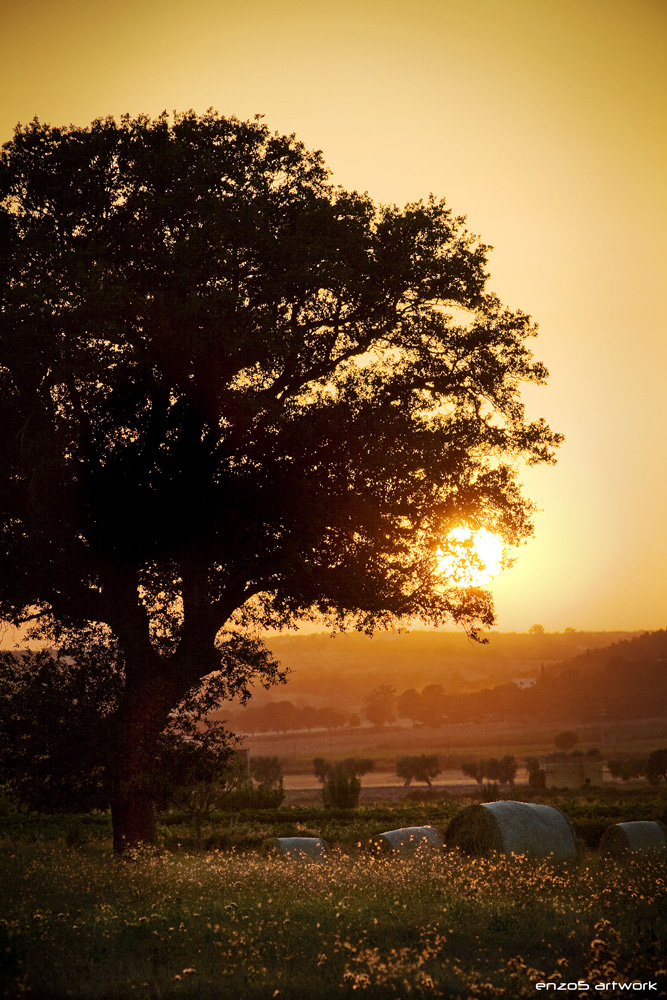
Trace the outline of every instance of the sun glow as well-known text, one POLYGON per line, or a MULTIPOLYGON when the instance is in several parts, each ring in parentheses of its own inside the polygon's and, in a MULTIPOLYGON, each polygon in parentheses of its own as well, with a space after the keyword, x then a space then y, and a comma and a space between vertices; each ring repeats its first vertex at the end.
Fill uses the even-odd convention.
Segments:
POLYGON ((484 528, 475 529, 465 526, 458 526, 448 531, 443 548, 437 550, 437 567, 439 572, 448 578, 450 582, 457 586, 480 586, 489 582, 499 571, 502 564, 503 544, 500 538, 484 528))

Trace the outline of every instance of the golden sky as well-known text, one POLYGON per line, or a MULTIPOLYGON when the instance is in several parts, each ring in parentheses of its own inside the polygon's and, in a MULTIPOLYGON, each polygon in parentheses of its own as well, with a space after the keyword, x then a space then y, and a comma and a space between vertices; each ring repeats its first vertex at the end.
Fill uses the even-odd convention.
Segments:
POLYGON ((528 471, 522 478, 539 508, 535 539, 519 551, 517 564, 493 582, 500 630, 524 630, 537 621, 550 629, 653 629, 667 626, 667 338, 665 333, 667 198, 667 1, 663 0, 344 0, 335 3, 204 0, 101 3, 97 0, 4 0, 0 46, 0 140, 9 139, 18 120, 85 124, 99 115, 214 108, 245 119, 261 112, 271 129, 296 134, 310 147, 321 148, 337 182, 399 204, 434 192, 467 218, 470 228, 493 246, 490 287, 509 305, 530 312, 541 326, 536 352, 552 371, 549 386, 525 394, 531 415, 542 415, 567 438, 556 467, 528 471))

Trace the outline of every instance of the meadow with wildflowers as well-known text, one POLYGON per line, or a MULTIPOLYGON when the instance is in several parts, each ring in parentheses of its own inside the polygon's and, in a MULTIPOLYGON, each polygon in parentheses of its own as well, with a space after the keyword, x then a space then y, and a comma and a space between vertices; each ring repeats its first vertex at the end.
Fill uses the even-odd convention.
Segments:
MULTIPOLYGON (((520 998, 537 996, 536 983, 664 981, 667 964, 667 893, 664 861, 641 858, 620 863, 605 861, 584 847, 576 861, 559 865, 517 857, 467 858, 457 853, 425 853, 410 857, 374 857, 362 841, 335 846, 325 864, 300 863, 265 855, 259 849, 241 846, 198 852, 186 847, 135 852, 121 859, 112 855, 100 816, 78 845, 72 826, 68 837, 5 836, 0 842, 0 945, 3 996, 92 1000, 125 997, 255 998, 403 997, 520 998)), ((312 817, 309 823, 294 823, 303 835, 323 830, 312 817)))

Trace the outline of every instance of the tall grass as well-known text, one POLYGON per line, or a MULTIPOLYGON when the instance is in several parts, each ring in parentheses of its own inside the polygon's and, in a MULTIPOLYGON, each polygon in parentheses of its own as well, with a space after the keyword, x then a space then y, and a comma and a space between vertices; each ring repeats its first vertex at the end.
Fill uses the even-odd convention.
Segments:
POLYGON ((360 850, 336 852, 327 864, 306 864, 265 857, 258 852, 168 853, 139 852, 124 860, 113 857, 104 842, 69 848, 62 842, 5 842, 0 845, 0 942, 5 997, 82 998, 172 997, 253 1000, 275 997, 297 1000, 350 996, 387 997, 535 998, 535 982, 661 980, 667 963, 667 900, 664 865, 650 860, 608 864, 590 854, 576 862, 557 866, 514 858, 470 860, 455 854, 417 856, 411 859, 375 858, 360 850))

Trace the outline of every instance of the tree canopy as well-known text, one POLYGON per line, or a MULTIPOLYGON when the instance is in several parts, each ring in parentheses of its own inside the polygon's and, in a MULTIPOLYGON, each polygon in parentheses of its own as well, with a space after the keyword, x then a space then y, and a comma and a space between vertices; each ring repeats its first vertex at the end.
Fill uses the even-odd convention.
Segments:
POLYGON ((173 707, 216 670, 224 693, 247 689, 252 677, 275 681, 278 668, 256 635, 259 627, 286 627, 306 615, 320 614, 329 625, 371 629, 414 616, 433 624, 455 621, 471 631, 494 620, 490 597, 479 589, 454 587, 438 570, 437 549, 447 529, 462 521, 489 528, 514 544, 531 534, 531 509, 517 486, 516 462, 551 462, 560 439, 542 420, 528 421, 519 395, 522 382, 544 383, 547 372, 528 350, 535 328, 527 314, 506 309, 485 287, 488 249, 435 197, 398 209, 333 185, 320 153, 308 151, 294 136, 274 135, 260 119, 244 122, 212 113, 97 120, 88 127, 19 126, 0 158, 0 419, 2 423, 0 517, 0 616, 15 623, 35 621, 56 641, 60 631, 96 626, 114 642, 127 681, 116 728, 117 813, 142 814, 155 739, 173 707))

